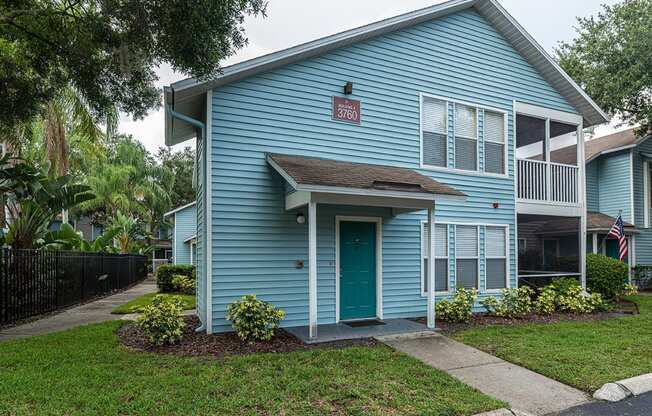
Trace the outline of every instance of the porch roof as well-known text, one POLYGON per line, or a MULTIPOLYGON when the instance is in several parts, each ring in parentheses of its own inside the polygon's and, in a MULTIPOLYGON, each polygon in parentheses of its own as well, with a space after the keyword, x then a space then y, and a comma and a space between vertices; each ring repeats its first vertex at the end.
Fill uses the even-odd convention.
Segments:
POLYGON ((433 200, 435 195, 464 198, 466 195, 448 186, 410 169, 388 166, 331 160, 322 158, 291 155, 273 154, 267 154, 267 161, 296 191, 330 192, 346 190, 346 193, 362 193, 367 194, 375 192, 382 193, 391 193, 397 196, 429 199, 433 200))
MULTIPOLYGON (((587 212, 587 231, 604 231, 608 232, 614 224, 616 220, 615 218, 602 213, 596 212, 587 212)), ((635 226, 629 223, 624 222, 625 230, 631 232, 635 232, 635 226)))
MULTIPOLYGON (((549 220, 540 227, 537 233, 540 234, 565 233, 575 233, 579 222, 578 218, 572 217, 549 220)), ((587 212, 587 232, 599 232, 601 231, 608 232, 616 221, 616 219, 603 213, 595 212, 587 212)), ((631 224, 624 222, 626 232, 630 233, 635 232, 635 227, 631 224)))

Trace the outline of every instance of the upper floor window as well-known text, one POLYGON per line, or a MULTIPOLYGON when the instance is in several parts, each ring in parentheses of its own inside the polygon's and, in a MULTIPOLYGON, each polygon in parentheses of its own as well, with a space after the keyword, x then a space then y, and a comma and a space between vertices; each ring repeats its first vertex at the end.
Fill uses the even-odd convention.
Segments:
POLYGON ((423 147, 422 151, 423 157, 423 163, 430 166, 445 167, 447 166, 447 105, 446 101, 429 98, 424 98, 423 103, 422 128, 423 135, 422 139, 423 147))
POLYGON ((478 169, 477 156, 478 152, 477 147, 477 108, 465 105, 456 104, 455 109, 455 168, 463 170, 469 170, 474 171, 478 169))
POLYGON ((490 111, 485 111, 484 122, 484 144, 485 166, 485 172, 500 174, 505 174, 505 124, 503 114, 490 111))

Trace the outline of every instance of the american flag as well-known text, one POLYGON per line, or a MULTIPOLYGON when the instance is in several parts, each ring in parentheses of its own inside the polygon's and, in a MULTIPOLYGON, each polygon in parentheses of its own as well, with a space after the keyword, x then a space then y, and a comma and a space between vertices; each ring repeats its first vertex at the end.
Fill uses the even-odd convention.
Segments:
POLYGON ((608 237, 612 237, 618 240, 619 244, 619 257, 620 261, 624 261, 624 260, 627 255, 628 251, 626 238, 625 236, 624 223, 622 219, 622 215, 619 215, 617 219, 608 234, 608 237))

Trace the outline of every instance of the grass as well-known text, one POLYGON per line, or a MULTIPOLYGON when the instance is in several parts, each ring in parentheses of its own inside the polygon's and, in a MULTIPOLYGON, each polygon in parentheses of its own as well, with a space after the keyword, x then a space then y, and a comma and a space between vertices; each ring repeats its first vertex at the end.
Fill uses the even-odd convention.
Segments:
POLYGON ((141 415, 196 414, 252 415, 263 414, 306 415, 358 415, 362 414, 441 415, 468 415, 505 406, 445 374, 403 354, 384 346, 309 351, 283 354, 259 354, 223 358, 188 358, 132 352, 119 345, 115 332, 121 323, 113 321, 32 338, 0 343, 0 398, 0 414, 23 415, 62 415, 120 414, 141 415))
POLYGON ((488 352, 508 361, 528 368, 534 371, 591 393, 599 388, 605 383, 652 372, 652 296, 640 295, 629 299, 638 303, 641 313, 637 316, 590 322, 563 322, 552 324, 529 324, 509 326, 491 326, 468 330, 454 334, 453 338, 488 352))
POLYGON ((176 293, 150 293, 132 300, 116 308, 110 313, 115 314, 123 314, 138 313, 142 312, 143 308, 151 303, 155 295, 161 295, 167 297, 176 296, 180 297, 183 303, 184 309, 189 310, 196 308, 196 295, 191 295, 176 293))

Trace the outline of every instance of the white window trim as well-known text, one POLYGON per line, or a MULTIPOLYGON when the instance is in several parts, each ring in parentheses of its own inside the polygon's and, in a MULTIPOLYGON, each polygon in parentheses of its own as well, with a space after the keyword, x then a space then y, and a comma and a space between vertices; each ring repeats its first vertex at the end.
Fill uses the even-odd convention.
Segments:
POLYGON ((486 149, 487 148, 483 149, 484 161, 483 168, 483 172, 489 175, 508 176, 507 169, 509 152, 508 151, 508 121, 507 112, 496 112, 495 110, 483 108, 483 125, 487 126, 486 125, 486 112, 497 113, 502 114, 503 118, 503 142, 499 142, 494 140, 488 140, 486 134, 486 128, 484 128, 483 135, 483 145, 488 142, 490 143, 501 144, 503 145, 503 152, 504 156, 503 163, 503 173, 501 174, 496 173, 492 172, 486 172, 486 149))
MULTIPOLYGON (((485 237, 484 242, 485 248, 484 252, 485 254, 485 282, 484 293, 500 293, 503 288, 491 289, 487 289, 487 279, 486 275, 487 265, 487 259, 504 259, 505 263, 505 286, 504 288, 509 289, 510 287, 510 278, 509 280, 510 272, 510 247, 509 243, 510 239, 509 231, 509 225, 485 225, 485 237), (486 228, 504 228, 505 232, 505 256, 487 256, 487 239, 486 237, 487 233, 486 228)), ((517 245, 519 240, 517 239, 517 245)))
MULTIPOLYGON (((420 160, 420 168, 427 170, 438 171, 443 171, 472 176, 492 177, 501 178, 509 178, 508 169, 509 164, 508 159, 508 111, 492 107, 449 98, 421 92, 419 94, 419 128, 420 144, 419 148, 420 160), (477 169, 475 171, 459 169, 449 166, 448 154, 446 158, 446 167, 435 166, 424 164, 423 159, 423 104, 424 98, 430 98, 446 102, 446 108, 448 113, 448 105, 453 103, 454 115, 455 118, 455 104, 467 105, 476 108, 476 119, 477 137, 475 138, 479 143, 479 125, 477 115, 477 111, 481 110, 503 114, 505 124, 504 135, 505 144, 504 173, 499 174, 481 171, 479 169, 479 146, 476 146, 477 155, 476 160, 476 165, 477 169)), ((448 138, 449 122, 447 113, 446 124, 447 152, 448 150, 448 138)), ((455 131, 455 126, 453 125, 453 141, 455 144, 455 137, 467 138, 463 136, 456 136, 455 131)), ((453 161, 455 156, 455 146, 453 146, 453 161)))
POLYGON ((650 186, 650 177, 651 173, 650 168, 650 164, 649 160, 643 160, 643 185, 644 207, 644 228, 650 228, 650 209, 652 208, 650 205, 650 195, 651 191, 650 186))
POLYGON ((448 114, 449 101, 445 98, 430 95, 422 93, 419 93, 419 128, 420 150, 419 152, 420 156, 420 167, 427 167, 430 169, 440 169, 445 170, 449 169, 448 152, 449 148, 448 139, 449 119, 448 114), (443 134, 446 140, 445 166, 427 165, 424 163, 423 146, 423 141, 424 133, 443 134), (445 104, 445 132, 432 132, 423 130, 423 105, 426 98, 441 101, 445 104))
MULTIPOLYGON (((435 291, 435 295, 448 295, 451 293, 450 280, 450 225, 447 223, 435 222, 435 226, 440 225, 446 226, 446 256, 435 256, 435 260, 440 259, 446 259, 448 267, 447 274, 447 291, 435 291)), ((427 292, 425 291, 424 276, 423 260, 427 258, 422 252, 424 235, 423 231, 424 225, 429 222, 426 220, 420 220, 420 275, 421 297, 427 297, 427 292)))
POLYGON ((463 224, 454 224, 456 228, 455 231, 455 235, 456 241, 458 236, 457 229, 458 226, 469 227, 476 227, 476 232, 477 254, 475 257, 467 256, 459 256, 457 252, 458 248, 457 241, 455 247, 455 290, 457 290, 458 283, 457 268, 457 260, 476 260, 477 264, 476 289, 479 292, 483 291, 480 285, 480 252, 481 254, 480 245, 480 228, 483 224, 463 224))

